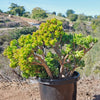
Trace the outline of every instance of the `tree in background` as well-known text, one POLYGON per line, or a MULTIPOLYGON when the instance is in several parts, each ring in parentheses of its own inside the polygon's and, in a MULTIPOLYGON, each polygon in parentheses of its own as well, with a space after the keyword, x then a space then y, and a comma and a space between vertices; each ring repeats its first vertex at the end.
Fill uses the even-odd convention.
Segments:
POLYGON ((67 16, 63 15, 61 16, 65 18, 67 16))
POLYGON ((0 8, 0 13, 4 13, 3 12, 0 8))
POLYGON ((94 18, 91 16, 87 16, 83 14, 79 14, 78 16, 78 20, 85 21, 90 21, 94 18))
POLYGON ((76 14, 70 14, 68 18, 71 20, 69 21, 76 21, 78 17, 78 15, 76 14))
POLYGON ((23 17, 28 17, 29 19, 31 15, 30 12, 25 12, 23 15, 23 17))
POLYGON ((94 18, 92 16, 87 16, 88 21, 90 21, 94 18))
POLYGON ((12 10, 17 7, 18 7, 18 5, 14 3, 11 3, 10 7, 8 8, 11 10, 12 10))
POLYGON ((67 17, 70 17, 68 16, 75 13, 75 11, 74 10, 70 9, 66 11, 66 12, 67 17))
POLYGON ((62 13, 59 13, 56 15, 62 17, 62 13))
POLYGON ((86 21, 87 20, 87 16, 86 16, 83 14, 79 14, 78 16, 78 20, 86 21))
POLYGON ((37 7, 33 9, 32 12, 32 18, 36 18, 34 19, 41 18, 46 18, 47 16, 47 15, 46 11, 38 7, 37 7))
POLYGON ((25 12, 25 10, 24 6, 20 6, 14 3, 11 3, 10 8, 9 6, 10 11, 7 13, 14 15, 22 16, 25 12))
POLYGON ((62 17, 66 18, 64 17, 66 16, 61 13, 58 13, 57 16, 62 17))
POLYGON ((57 15, 56 14, 55 10, 54 12, 52 12, 53 15, 57 15))

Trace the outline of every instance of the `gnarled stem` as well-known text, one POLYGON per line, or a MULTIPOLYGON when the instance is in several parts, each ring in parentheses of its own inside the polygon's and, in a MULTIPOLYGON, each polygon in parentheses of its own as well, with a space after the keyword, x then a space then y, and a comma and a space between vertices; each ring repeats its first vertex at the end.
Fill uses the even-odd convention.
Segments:
POLYGON ((44 58, 43 60, 40 56, 33 54, 35 58, 36 58, 42 63, 36 62, 31 63, 35 65, 40 65, 44 67, 47 73, 50 78, 53 78, 53 76, 49 68, 44 60, 44 58))

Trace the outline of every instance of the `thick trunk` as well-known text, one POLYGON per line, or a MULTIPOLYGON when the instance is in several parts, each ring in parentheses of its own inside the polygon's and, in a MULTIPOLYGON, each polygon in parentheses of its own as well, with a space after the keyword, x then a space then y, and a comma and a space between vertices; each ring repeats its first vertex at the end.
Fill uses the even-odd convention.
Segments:
POLYGON ((45 69, 47 73, 50 78, 53 78, 52 74, 48 66, 44 63, 42 64, 45 69))
POLYGON ((41 63, 37 63, 36 61, 36 63, 44 67, 47 73, 50 78, 53 78, 52 74, 49 68, 46 63, 40 56, 36 55, 34 55, 40 62, 41 60, 41 63))
POLYGON ((64 69, 64 65, 61 65, 60 70, 60 76, 58 77, 62 78, 62 76, 64 69))

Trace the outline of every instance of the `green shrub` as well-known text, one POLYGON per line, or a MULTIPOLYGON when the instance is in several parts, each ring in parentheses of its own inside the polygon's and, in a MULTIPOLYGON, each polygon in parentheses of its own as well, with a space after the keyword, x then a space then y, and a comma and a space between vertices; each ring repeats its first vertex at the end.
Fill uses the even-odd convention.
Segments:
POLYGON ((32 18, 36 19, 41 18, 43 19, 44 18, 48 17, 45 10, 42 9, 38 7, 37 7, 33 9, 32 12, 32 18))
POLYGON ((10 35, 12 39, 18 39, 20 36, 24 34, 24 35, 31 34, 37 30, 38 29, 34 26, 35 27, 24 27, 21 29, 16 29, 10 32, 10 35))
POLYGON ((5 49, 4 54, 6 56, 10 59, 10 67, 15 68, 18 66, 20 66, 21 71, 23 72, 23 76, 27 78, 30 76, 37 76, 43 78, 62 78, 64 74, 65 78, 70 77, 74 74, 73 73, 77 67, 84 67, 84 60, 82 59, 86 53, 90 50, 97 41, 97 39, 96 38, 92 38, 89 34, 89 36, 85 36, 82 34, 68 34, 63 31, 63 29, 62 22, 54 18, 55 19, 48 20, 44 23, 41 24, 39 30, 38 30, 31 35, 32 34, 25 35, 21 35, 21 37, 17 40, 15 39, 10 42, 10 46, 9 46, 5 49), (45 51, 49 50, 48 51, 48 52, 45 51))
POLYGON ((70 14, 68 18, 71 20, 69 21, 76 21, 78 17, 78 15, 76 14, 70 14))

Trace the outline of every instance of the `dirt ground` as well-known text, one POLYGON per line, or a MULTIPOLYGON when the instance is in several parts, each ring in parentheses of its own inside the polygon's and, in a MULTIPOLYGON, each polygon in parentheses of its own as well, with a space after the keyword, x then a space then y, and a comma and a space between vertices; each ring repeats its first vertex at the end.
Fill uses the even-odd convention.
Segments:
MULTIPOLYGON (((18 82, 0 82, 0 100, 40 100, 39 89, 38 85, 37 83, 31 84, 30 84, 26 82, 20 82, 22 83, 18 82)), ((100 80, 91 80, 87 79, 83 80, 81 79, 78 83, 78 87, 77 100, 100 100, 100 80)))

